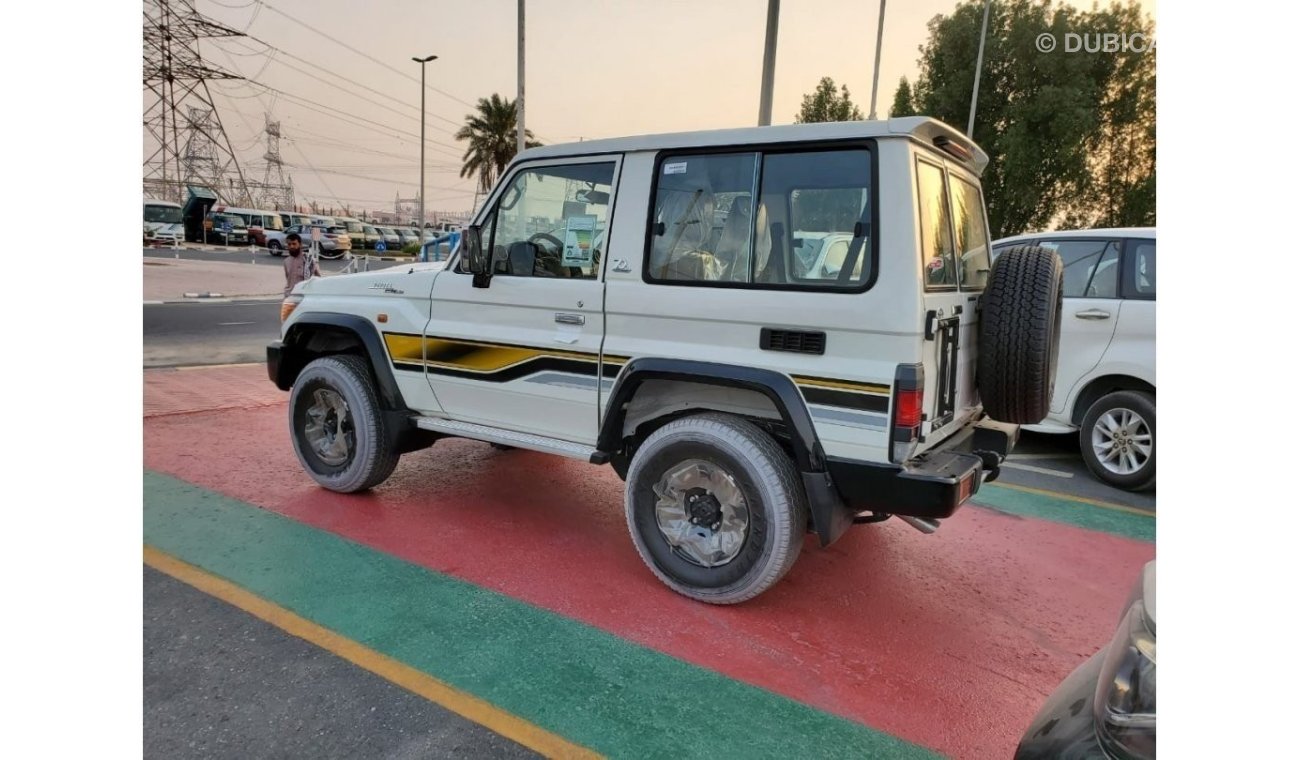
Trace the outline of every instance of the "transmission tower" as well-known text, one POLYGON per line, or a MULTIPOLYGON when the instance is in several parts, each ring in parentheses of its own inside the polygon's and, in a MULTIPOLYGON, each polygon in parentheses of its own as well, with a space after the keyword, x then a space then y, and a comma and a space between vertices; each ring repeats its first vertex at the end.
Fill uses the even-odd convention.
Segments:
POLYGON ((245 36, 240 32, 210 20, 196 10, 191 0, 145 0, 143 61, 145 153, 143 177, 146 194, 183 203, 185 185, 203 185, 222 194, 229 177, 233 199, 251 202, 247 184, 208 88, 208 80, 234 80, 243 78, 202 60, 198 47, 199 39, 245 36))
POLYGON ((286 181, 283 161, 280 154, 279 143, 281 135, 279 121, 272 121, 267 113, 265 130, 267 149, 263 157, 266 163, 261 189, 260 200, 263 208, 275 210, 286 210, 294 208, 295 195, 291 177, 286 181))

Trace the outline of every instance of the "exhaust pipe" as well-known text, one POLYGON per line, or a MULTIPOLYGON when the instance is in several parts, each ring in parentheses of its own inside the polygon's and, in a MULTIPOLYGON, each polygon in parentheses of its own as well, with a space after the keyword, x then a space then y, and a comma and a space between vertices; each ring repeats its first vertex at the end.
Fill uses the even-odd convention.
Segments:
POLYGON ((934 534, 938 529, 940 524, 936 521, 912 516, 897 515, 897 517, 924 534, 934 534))

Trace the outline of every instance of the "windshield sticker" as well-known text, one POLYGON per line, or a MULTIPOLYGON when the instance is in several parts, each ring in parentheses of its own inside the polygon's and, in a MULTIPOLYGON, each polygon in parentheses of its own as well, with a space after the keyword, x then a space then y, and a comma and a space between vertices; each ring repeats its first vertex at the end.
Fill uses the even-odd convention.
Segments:
POLYGON ((687 162, 678 162, 674 163, 669 163, 664 165, 664 175, 679 174, 685 174, 687 171, 687 162))
POLYGON ((562 259, 562 266, 571 266, 584 267, 593 265, 593 238, 597 220, 596 215, 578 215, 567 219, 566 231, 562 259))

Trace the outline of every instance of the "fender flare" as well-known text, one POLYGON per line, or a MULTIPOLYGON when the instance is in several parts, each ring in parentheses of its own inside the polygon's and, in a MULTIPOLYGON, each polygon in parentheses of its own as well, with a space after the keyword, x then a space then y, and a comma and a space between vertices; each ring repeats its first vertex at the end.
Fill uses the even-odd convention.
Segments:
POLYGON ((631 360, 618 375, 601 426, 597 446, 600 458, 605 458, 622 447, 623 427, 627 404, 646 380, 665 379, 732 387, 759 392, 771 400, 790 434, 797 468, 800 473, 808 500, 814 528, 823 547, 836 540, 853 522, 853 512, 844 504, 827 471, 826 458, 804 398, 791 378, 773 370, 700 361, 650 357, 642 357, 631 360))
POLYGON ((382 403, 386 409, 393 411, 403 411, 407 409, 394 375, 383 340, 375 326, 365 318, 357 315, 326 312, 310 312, 303 315, 290 326, 282 341, 281 356, 275 379, 277 387, 286 391, 291 388, 298 374, 307 362, 303 342, 309 338, 313 327, 337 328, 355 335, 362 344, 375 376, 382 403))

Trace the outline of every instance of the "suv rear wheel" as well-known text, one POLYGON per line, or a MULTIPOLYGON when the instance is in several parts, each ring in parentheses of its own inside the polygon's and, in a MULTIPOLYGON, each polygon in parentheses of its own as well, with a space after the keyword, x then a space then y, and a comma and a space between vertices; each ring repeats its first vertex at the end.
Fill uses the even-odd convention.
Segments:
POLYGON ((692 599, 715 604, 735 604, 757 596, 783 578, 797 558, 808 523, 808 507, 792 461, 774 439, 748 420, 724 414, 706 413, 675 420, 656 431, 637 449, 628 472, 625 509, 629 528, 640 556, 667 586, 692 599))
POLYGON ((302 466, 317 483, 331 490, 348 493, 366 490, 385 481, 398 464, 399 454, 391 443, 367 363, 359 356, 337 355, 317 359, 309 363, 298 376, 290 393, 289 410, 293 446, 302 466))

